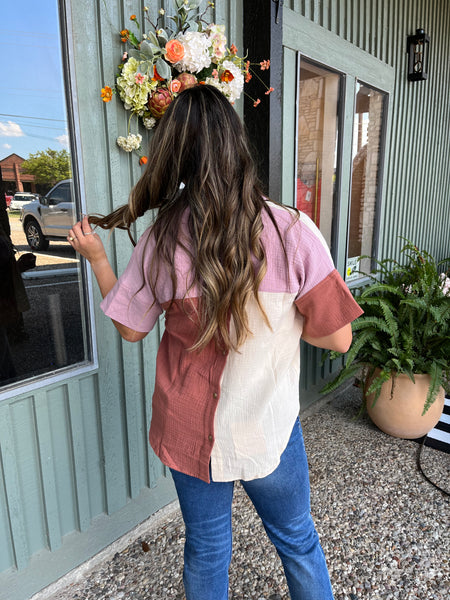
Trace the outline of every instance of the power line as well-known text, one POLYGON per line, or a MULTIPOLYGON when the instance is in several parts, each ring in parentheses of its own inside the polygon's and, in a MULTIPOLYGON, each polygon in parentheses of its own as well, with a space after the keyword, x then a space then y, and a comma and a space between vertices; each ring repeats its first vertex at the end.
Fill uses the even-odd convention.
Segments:
POLYGON ((66 123, 66 120, 62 119, 54 119, 50 118, 38 117, 23 115, 16 115, 0 113, 0 116, 4 117, 21 118, 34 119, 36 120, 53 121, 66 123))

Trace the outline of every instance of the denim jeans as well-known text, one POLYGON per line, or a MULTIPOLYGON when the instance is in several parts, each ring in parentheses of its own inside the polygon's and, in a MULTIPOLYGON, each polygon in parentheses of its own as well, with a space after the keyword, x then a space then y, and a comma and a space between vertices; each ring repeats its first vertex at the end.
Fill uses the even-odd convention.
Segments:
MULTIPOLYGON (((281 457, 279 466, 268 476, 250 481, 242 481, 243 486, 263 522, 266 531, 281 559, 292 600, 332 600, 333 596, 324 555, 310 513, 310 496, 308 467, 300 424, 297 420, 287 446, 281 457)), ((183 578, 187 600, 228 600, 228 573, 232 549, 231 510, 234 482, 205 482, 171 469, 176 488, 186 529, 183 578)))

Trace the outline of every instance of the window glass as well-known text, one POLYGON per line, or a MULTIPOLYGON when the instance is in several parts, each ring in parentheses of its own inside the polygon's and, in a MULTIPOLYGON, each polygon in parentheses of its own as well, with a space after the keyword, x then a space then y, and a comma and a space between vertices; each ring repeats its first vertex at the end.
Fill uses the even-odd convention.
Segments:
POLYGON ((36 2, 32 0, 22 0, 19 11, 16 4, 6 2, 2 8, 3 33, 1 43, 9 59, 3 62, 0 83, 0 392, 8 385, 18 385, 37 376, 41 376, 91 360, 82 264, 65 238, 80 209, 76 183, 72 179, 71 129, 66 112, 64 72, 67 77, 66 50, 62 48, 59 26, 58 0, 36 2))
POLYGON ((386 94, 357 82, 353 132, 352 159, 352 177, 348 241, 347 275, 345 280, 350 281, 364 276, 364 273, 370 272, 371 264, 370 258, 358 258, 363 255, 371 257, 375 254, 374 237, 376 222, 377 201, 379 193, 379 179, 382 129, 385 109, 385 102, 386 94))
POLYGON ((310 217, 320 229, 328 244, 332 247, 334 212, 336 208, 338 151, 338 138, 340 102, 340 94, 342 75, 301 58, 298 97, 297 173, 296 184, 296 206, 310 217))

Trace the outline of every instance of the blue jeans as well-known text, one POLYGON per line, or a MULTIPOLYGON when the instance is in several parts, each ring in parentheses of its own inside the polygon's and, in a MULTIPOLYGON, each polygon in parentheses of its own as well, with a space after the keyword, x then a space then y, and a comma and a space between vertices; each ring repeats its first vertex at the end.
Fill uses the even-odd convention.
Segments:
MULTIPOLYGON (((292 600, 333 600, 333 595, 323 552, 310 513, 310 493, 307 461, 300 424, 297 420, 287 446, 281 457, 280 465, 268 476, 250 481, 242 481, 243 486, 261 518, 268 536, 276 548, 282 562, 292 600)), ((232 549, 231 510, 234 482, 206 482, 171 469, 177 492, 186 529, 183 578, 187 600, 228 600, 228 574, 232 549)))

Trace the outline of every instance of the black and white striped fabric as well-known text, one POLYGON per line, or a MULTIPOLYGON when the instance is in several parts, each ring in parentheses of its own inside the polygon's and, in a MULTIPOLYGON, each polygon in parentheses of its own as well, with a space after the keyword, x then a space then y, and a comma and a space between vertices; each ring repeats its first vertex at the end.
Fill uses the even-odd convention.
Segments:
POLYGON ((425 445, 445 452, 450 453, 450 397, 446 397, 443 412, 439 421, 435 427, 429 432, 425 440, 425 445))

